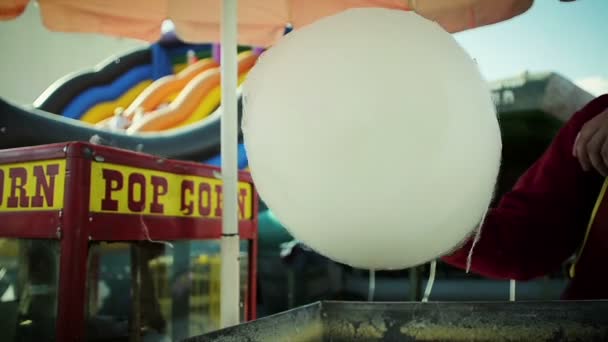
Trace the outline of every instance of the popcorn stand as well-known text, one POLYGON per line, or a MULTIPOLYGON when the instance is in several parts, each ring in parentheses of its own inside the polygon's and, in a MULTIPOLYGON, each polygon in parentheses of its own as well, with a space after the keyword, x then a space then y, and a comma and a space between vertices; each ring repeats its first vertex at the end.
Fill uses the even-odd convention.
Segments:
MULTIPOLYGON (((0 151, 0 327, 4 341, 21 341, 58 340, 121 341, 178 340, 220 328, 220 252, 222 183, 215 168, 196 163, 168 160, 138 153, 84 143, 65 143, 0 151)), ((249 174, 239 173, 240 299, 241 322, 256 318, 257 195, 249 174)))

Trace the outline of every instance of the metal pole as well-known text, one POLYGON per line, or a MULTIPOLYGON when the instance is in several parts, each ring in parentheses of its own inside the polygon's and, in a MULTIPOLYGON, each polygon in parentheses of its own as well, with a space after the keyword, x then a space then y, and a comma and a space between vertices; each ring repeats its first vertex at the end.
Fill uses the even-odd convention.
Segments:
POLYGON ((375 288, 376 284, 375 279, 375 270, 369 270, 369 277, 368 296, 368 301, 370 301, 370 302, 374 300, 375 288))
POLYGON ((512 279, 511 278, 509 285, 509 301, 515 301, 516 299, 516 281, 512 279))
POLYGON ((420 267, 416 266, 409 269, 409 279, 410 285, 409 292, 410 301, 416 301, 420 300, 421 296, 421 279, 419 273, 419 268, 420 267))
POLYGON ((221 125, 221 173, 223 184, 222 234, 221 247, 221 293, 220 297, 221 323, 222 328, 239 324, 239 259, 238 212, 238 176, 237 153, 238 138, 237 97, 236 93, 238 72, 237 63, 237 0, 223 0, 221 30, 221 75, 222 103, 223 111, 221 125))
POLYGON ((131 258, 131 298, 132 303, 130 325, 130 333, 129 342, 137 342, 141 341, 141 329, 142 325, 141 312, 142 305, 141 304, 141 288, 142 284, 141 279, 141 245, 137 242, 130 246, 131 258))

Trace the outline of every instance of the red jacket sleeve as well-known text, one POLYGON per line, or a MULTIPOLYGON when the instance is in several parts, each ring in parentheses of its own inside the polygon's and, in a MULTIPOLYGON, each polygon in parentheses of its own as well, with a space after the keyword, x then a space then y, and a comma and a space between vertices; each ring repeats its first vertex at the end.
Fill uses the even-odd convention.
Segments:
MULTIPOLYGON (((572 152, 574 141, 583 124, 608 107, 608 94, 597 98, 573 115, 558 133, 547 150, 520 178, 512 190, 504 195, 495 208, 489 211, 483 224, 480 239, 475 246, 471 261, 471 271, 489 278, 525 280, 544 275, 559 268, 564 261, 572 256, 581 243, 592 209, 601 188, 602 178, 596 172, 584 172, 572 152)), ((466 268, 467 258, 472 242, 472 238, 452 254, 441 258, 444 262, 460 268, 466 268)))

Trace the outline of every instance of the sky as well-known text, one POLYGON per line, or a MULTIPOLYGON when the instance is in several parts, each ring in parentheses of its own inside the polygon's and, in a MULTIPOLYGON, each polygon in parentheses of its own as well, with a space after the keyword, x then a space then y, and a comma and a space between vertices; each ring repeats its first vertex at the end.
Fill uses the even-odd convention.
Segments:
POLYGON ((454 36, 460 43, 479 64, 483 74, 490 81, 514 76, 527 70, 531 72, 554 71, 568 78, 595 95, 608 92, 608 0, 580 0, 568 3, 563 3, 556 0, 536 0, 530 11, 504 22, 459 33, 454 36))

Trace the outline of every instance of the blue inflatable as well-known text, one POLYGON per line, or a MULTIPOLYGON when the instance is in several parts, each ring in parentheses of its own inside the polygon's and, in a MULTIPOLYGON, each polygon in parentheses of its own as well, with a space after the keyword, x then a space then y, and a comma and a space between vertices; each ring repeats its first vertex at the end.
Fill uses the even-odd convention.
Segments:
MULTIPOLYGON (((242 170, 248 167, 248 160, 247 158, 245 149, 244 144, 239 144, 238 147, 238 167, 241 171, 242 170)), ((221 155, 217 155, 203 162, 205 164, 213 166, 220 167, 221 165, 221 155)))
POLYGON ((152 79, 155 80, 159 79, 165 76, 173 74, 173 67, 169 53, 169 52, 158 43, 151 45, 152 63, 153 70, 152 71, 152 79))
POLYGON ((74 119, 79 119, 92 107, 102 102, 115 100, 121 96, 127 91, 141 82, 145 80, 155 80, 173 73, 173 67, 168 49, 164 48, 159 43, 150 45, 151 63, 134 67, 110 83, 90 88, 77 95, 64 109, 62 113, 63 116, 74 119))
POLYGON ((145 80, 152 79, 153 73, 153 67, 151 64, 136 67, 130 70, 110 84, 91 88, 85 91, 79 95, 67 105, 62 114, 63 116, 74 119, 78 119, 91 108, 101 102, 110 101, 114 100, 136 85, 145 80))

